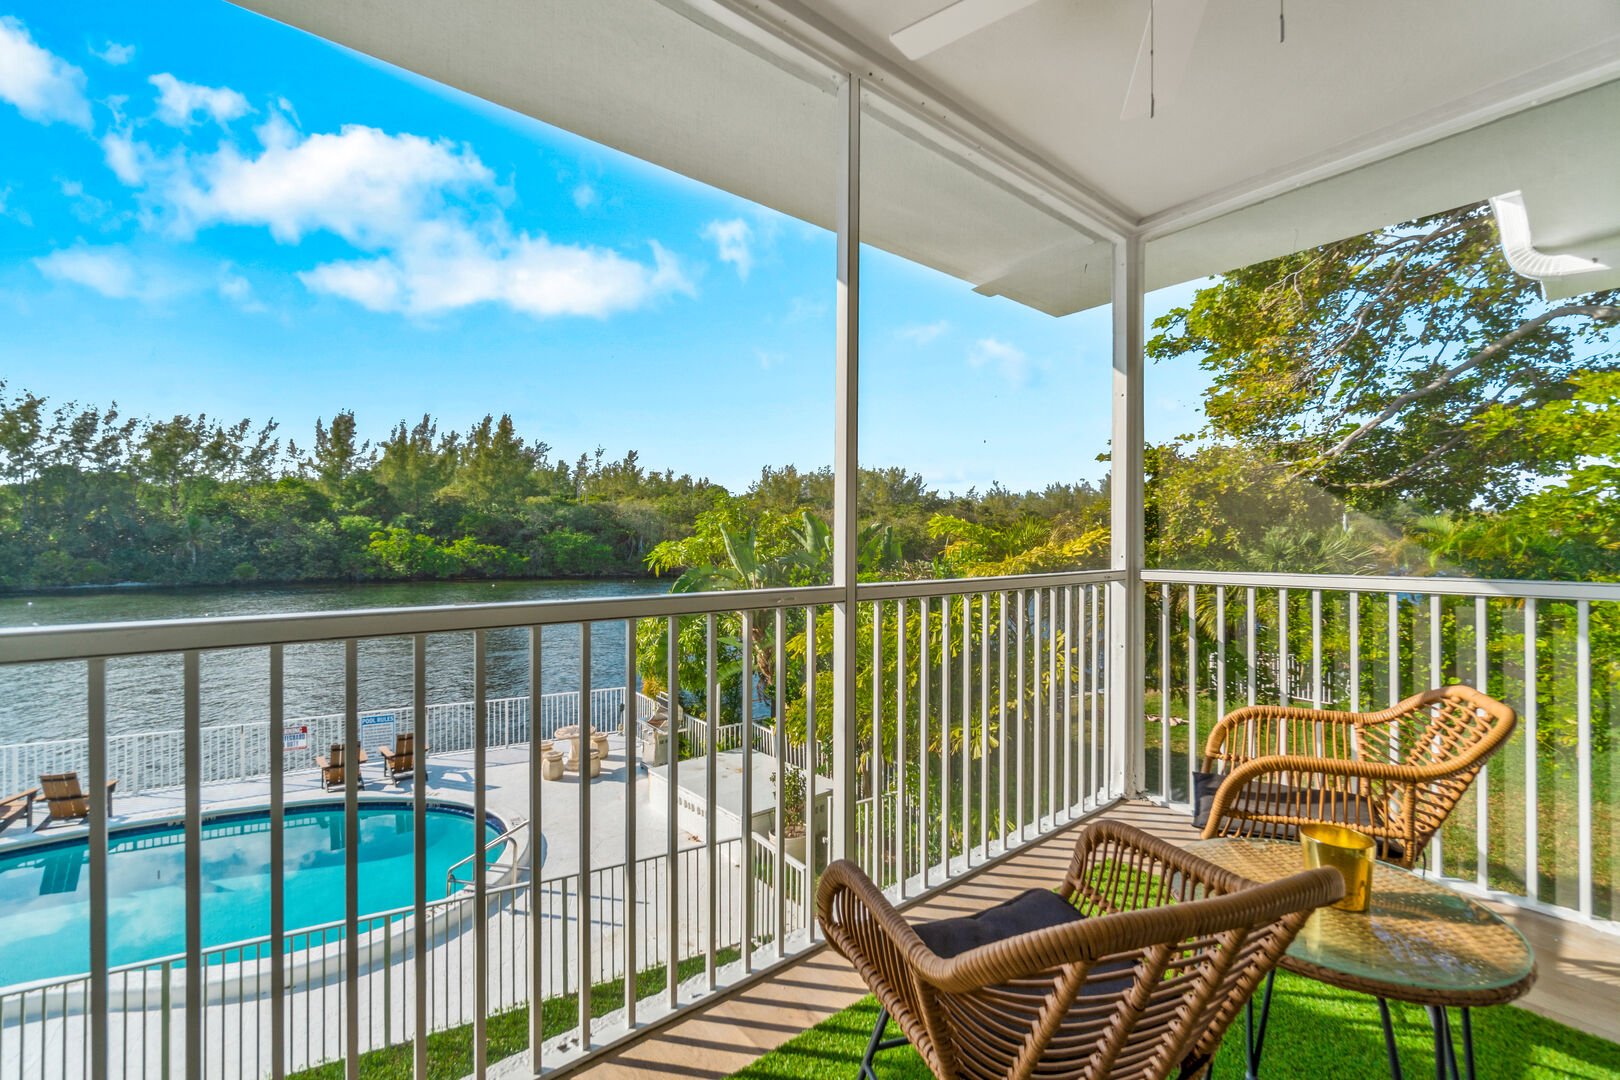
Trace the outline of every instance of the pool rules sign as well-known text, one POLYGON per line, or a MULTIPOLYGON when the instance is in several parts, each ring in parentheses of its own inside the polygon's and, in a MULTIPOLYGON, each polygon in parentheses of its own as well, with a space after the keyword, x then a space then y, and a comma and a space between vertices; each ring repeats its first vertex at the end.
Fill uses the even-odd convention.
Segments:
POLYGON ((385 746, 392 747, 395 741, 396 727, 396 717, 394 713, 362 714, 359 718, 359 745, 363 748, 369 747, 374 748, 385 746))

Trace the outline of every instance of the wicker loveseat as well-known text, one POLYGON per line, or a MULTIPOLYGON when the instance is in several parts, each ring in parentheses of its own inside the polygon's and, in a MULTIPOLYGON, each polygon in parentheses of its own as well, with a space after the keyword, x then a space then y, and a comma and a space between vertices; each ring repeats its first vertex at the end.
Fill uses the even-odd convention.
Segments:
POLYGON ((967 919, 910 925, 855 864, 840 860, 828 868, 817 894, 819 921, 829 942, 851 961, 883 1007, 861 1075, 874 1076, 871 1059, 890 1016, 940 1080, 963 1078, 1191 1078, 1204 1074, 1229 1024, 1279 959, 1313 909, 1342 897, 1343 881, 1334 869, 1307 871, 1259 886, 1123 823, 1100 821, 1081 833, 1068 871, 1054 893, 1038 889, 967 919))
POLYGON ((1326 822, 1350 826, 1376 838, 1381 858, 1409 867, 1414 865, 1478 772, 1510 736, 1517 720, 1512 708, 1468 686, 1454 685, 1417 694, 1382 712, 1357 713, 1265 706, 1241 708, 1221 719, 1207 740, 1202 770, 1193 775, 1195 822, 1205 835, 1287 839, 1296 836, 1299 825, 1326 822))

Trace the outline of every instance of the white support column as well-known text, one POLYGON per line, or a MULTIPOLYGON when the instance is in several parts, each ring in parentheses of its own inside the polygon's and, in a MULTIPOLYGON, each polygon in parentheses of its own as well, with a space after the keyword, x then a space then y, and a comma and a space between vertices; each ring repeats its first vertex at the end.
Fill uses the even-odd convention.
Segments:
MULTIPOLYGON (((843 135, 837 193, 837 273, 834 479, 834 552, 833 585, 844 590, 843 598, 834 604, 833 805, 829 840, 833 859, 856 856, 856 771, 857 555, 858 383, 860 200, 860 79, 851 73, 840 88, 840 106, 843 111, 843 135)), ((806 790, 814 791, 814 776, 806 790)))
POLYGON ((1145 766, 1143 716, 1145 655, 1144 608, 1141 578, 1144 562, 1144 404, 1143 385, 1144 363, 1144 241, 1130 237, 1114 245, 1113 304, 1113 387, 1110 484, 1111 500, 1111 569, 1124 575, 1123 580, 1110 582, 1108 700, 1112 755, 1109 764, 1109 789, 1129 795, 1140 793, 1145 766))

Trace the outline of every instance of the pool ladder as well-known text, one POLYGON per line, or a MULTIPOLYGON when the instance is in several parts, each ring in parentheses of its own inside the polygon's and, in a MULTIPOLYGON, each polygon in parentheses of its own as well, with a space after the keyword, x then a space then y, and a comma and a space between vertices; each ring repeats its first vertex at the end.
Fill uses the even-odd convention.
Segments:
POLYGON ((457 871, 470 864, 481 854, 487 859, 489 853, 511 840, 520 832, 528 828, 529 823, 528 819, 523 819, 487 843, 481 853, 476 852, 451 865, 447 871, 446 882, 446 896, 453 894, 458 887, 470 887, 474 884, 472 880, 463 881, 457 877, 457 871))

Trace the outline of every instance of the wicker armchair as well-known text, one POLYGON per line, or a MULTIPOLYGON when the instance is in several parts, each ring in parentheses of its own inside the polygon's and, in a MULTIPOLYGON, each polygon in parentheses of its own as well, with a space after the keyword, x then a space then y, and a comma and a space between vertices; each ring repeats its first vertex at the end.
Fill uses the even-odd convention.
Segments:
POLYGON ((1203 771, 1194 775, 1195 824, 1203 826, 1203 835, 1289 839, 1302 824, 1326 822, 1350 826, 1376 839, 1380 857, 1411 868, 1487 760, 1510 737, 1517 718, 1512 708, 1469 687, 1460 685, 1426 691, 1381 712, 1355 713, 1263 706, 1237 709, 1219 722, 1206 743, 1203 771))
POLYGON ((940 1080, 963 1078, 1189 1078, 1204 1073, 1231 1021, 1287 948, 1312 910, 1342 897, 1343 879, 1331 868, 1301 873, 1259 886, 1130 826, 1102 820, 1082 832, 1066 876, 1055 894, 1037 890, 969 919, 912 925, 897 913, 859 868, 844 860, 830 865, 818 891, 818 919, 829 942, 854 965, 883 1008, 860 1075, 872 1077, 872 1052, 894 1043, 879 1040, 890 1016, 940 1080), (1048 925, 946 955, 930 944, 948 924, 988 925, 1028 899, 1064 913, 1048 925))

